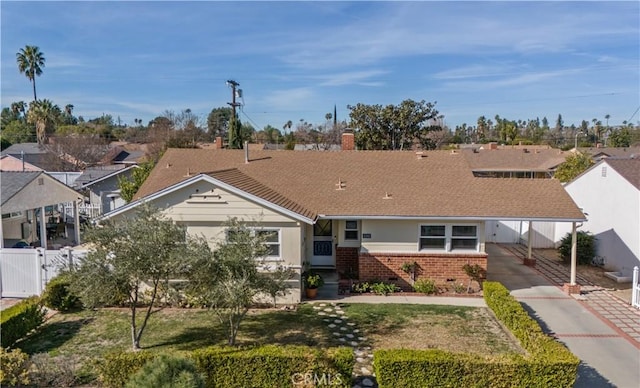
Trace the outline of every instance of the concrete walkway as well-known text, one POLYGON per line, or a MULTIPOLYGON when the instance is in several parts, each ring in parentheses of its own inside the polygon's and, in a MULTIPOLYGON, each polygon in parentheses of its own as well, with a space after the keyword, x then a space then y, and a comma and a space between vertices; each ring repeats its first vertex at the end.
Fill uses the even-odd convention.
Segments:
MULTIPOLYGON (((636 388, 640 386, 640 352, 637 341, 617 327, 609 320, 605 319, 585 302, 567 295, 551 280, 534 268, 524 266, 512 248, 487 243, 488 261, 488 280, 498 281, 505 285, 539 323, 545 332, 554 336, 582 360, 575 386, 580 388, 605 387, 636 388)), ((552 275, 563 282, 563 273, 556 273, 552 275)), ((612 299, 609 304, 613 310, 617 305, 612 299)), ((611 309, 613 315, 618 314, 611 309)))

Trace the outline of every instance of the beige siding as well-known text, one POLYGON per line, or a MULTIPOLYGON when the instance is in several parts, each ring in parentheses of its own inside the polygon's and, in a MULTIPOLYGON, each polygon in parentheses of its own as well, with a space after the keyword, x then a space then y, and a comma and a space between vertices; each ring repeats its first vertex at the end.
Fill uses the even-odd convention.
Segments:
POLYGON ((419 229, 421 224, 440 224, 463 225, 474 225, 478 226, 478 232, 480 252, 484 252, 484 222, 457 222, 449 220, 445 221, 429 220, 362 220, 360 235, 370 234, 372 238, 361 238, 362 250, 370 252, 384 252, 407 253, 418 252, 419 229))
POLYGON ((337 239, 339 247, 345 247, 356 248, 360 247, 360 242, 362 231, 362 221, 355 219, 358 223, 358 236, 359 236, 358 240, 345 240, 345 235, 346 221, 348 220, 343 220, 335 221, 333 225, 337 227, 337 239))
POLYGON ((167 209, 166 214, 175 220, 184 222, 197 221, 226 221, 229 217, 233 217, 264 222, 291 222, 290 218, 250 201, 220 189, 207 182, 201 181, 161 197, 153 202, 156 207, 167 209), (208 195, 205 199, 204 195, 208 195))

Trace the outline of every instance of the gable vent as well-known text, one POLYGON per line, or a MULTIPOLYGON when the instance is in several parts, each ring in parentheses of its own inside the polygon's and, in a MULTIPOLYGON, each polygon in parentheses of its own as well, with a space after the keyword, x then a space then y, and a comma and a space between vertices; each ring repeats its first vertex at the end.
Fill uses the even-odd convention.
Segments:
POLYGON ((607 175, 607 167, 605 166, 603 166, 601 170, 601 175, 602 177, 606 177, 607 175))

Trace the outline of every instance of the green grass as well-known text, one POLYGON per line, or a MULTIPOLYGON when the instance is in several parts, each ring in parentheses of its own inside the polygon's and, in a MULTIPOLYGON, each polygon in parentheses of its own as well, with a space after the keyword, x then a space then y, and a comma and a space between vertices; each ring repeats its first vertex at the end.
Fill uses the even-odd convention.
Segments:
POLYGON ((486 308, 479 308, 460 306, 393 304, 346 304, 343 308, 350 320, 355 323, 368 336, 373 347, 377 349, 405 348, 420 349, 436 348, 456 352, 467 352, 483 354, 522 352, 520 347, 495 319, 486 308))
MULTIPOLYGON (((349 320, 355 323, 374 348, 406 347, 411 348, 439 348, 452 351, 468 351, 484 354, 519 351, 517 347, 485 309, 466 307, 432 305, 370 304, 351 304, 342 306, 349 320)), ((95 365, 105 354, 116 351, 128 351, 132 348, 128 309, 98 309, 55 315, 36 332, 18 344, 21 349, 30 354, 47 353, 61 362, 77 362, 81 367, 76 373, 84 384, 92 384, 97 377, 95 365)), ((302 304, 294 311, 267 309, 251 310, 241 324, 237 340, 238 345, 268 344, 283 345, 288 344, 314 346, 324 348, 340 344, 319 315, 312 308, 311 304, 302 304)), ((154 352, 189 351, 213 345, 225 345, 227 340, 226 330, 213 311, 197 309, 165 309, 153 312, 141 341, 142 348, 154 352)))

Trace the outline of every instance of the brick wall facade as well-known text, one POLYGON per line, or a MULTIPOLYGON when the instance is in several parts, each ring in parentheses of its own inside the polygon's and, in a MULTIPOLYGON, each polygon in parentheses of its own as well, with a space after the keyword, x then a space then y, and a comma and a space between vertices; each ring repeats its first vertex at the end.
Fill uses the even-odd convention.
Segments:
POLYGON ((357 273, 359 268, 358 267, 359 248, 341 247, 336 247, 336 269, 339 275, 351 272, 357 273))
POLYGON ((423 279, 430 279, 440 286, 452 281, 466 283, 470 280, 462 268, 466 263, 472 265, 477 264, 487 270, 487 254, 483 253, 461 254, 452 254, 404 253, 400 254, 394 253, 361 253, 358 258, 358 265, 359 281, 365 281, 378 280, 395 283, 405 291, 412 291, 410 280, 410 275, 399 269, 404 262, 417 262, 419 267, 417 273, 416 280, 423 279))

